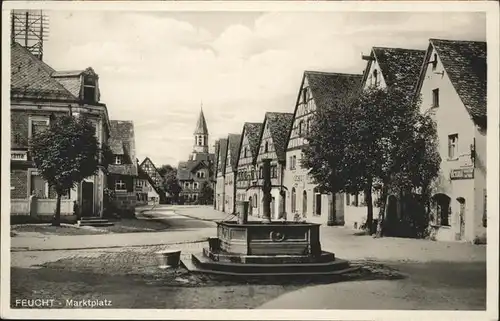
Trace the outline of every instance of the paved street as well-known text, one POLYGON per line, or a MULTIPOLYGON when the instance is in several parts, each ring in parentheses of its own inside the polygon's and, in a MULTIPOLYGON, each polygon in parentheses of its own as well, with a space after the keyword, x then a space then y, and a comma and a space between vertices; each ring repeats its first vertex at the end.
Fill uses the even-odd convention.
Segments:
POLYGON ((248 284, 217 278, 190 275, 178 270, 177 274, 158 270, 154 252, 168 248, 181 248, 184 257, 201 250, 206 237, 215 235, 215 221, 225 219, 227 215, 202 206, 161 206, 145 214, 168 222, 169 228, 159 232, 64 236, 22 233, 12 238, 12 298, 36 298, 43 296, 63 300, 67 298, 105 298, 115 301, 113 308, 287 308, 313 309, 317 308, 360 309, 484 309, 486 294, 486 247, 478 245, 392 238, 375 239, 369 236, 357 236, 353 230, 339 227, 322 227, 321 238, 323 248, 366 268, 358 275, 351 275, 342 280, 314 282, 303 281, 247 280, 248 284), (147 299, 143 294, 148 291, 147 299))

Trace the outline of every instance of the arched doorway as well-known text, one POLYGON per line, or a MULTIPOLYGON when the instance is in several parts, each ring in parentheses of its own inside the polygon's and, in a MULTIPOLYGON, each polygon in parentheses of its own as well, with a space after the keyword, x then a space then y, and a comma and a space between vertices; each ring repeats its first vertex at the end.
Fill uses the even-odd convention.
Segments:
POLYGON ((459 204, 459 211, 458 215, 460 230, 459 234, 459 238, 460 240, 464 240, 465 238, 465 208, 466 202, 464 198, 462 197, 458 197, 457 200, 459 204))
POLYGON ((432 197, 431 218, 435 224, 443 226, 450 226, 449 218, 450 212, 450 204, 451 198, 447 195, 442 193, 438 193, 432 197))
POLYGON ((305 190, 303 191, 302 208, 302 213, 303 217, 307 217, 307 191, 305 190))
POLYGON ((252 196, 250 196, 248 200, 248 214, 251 215, 252 215, 253 204, 252 201, 252 196))
POLYGON ((291 212, 294 213, 296 212, 296 191, 295 187, 293 187, 291 193, 291 212))

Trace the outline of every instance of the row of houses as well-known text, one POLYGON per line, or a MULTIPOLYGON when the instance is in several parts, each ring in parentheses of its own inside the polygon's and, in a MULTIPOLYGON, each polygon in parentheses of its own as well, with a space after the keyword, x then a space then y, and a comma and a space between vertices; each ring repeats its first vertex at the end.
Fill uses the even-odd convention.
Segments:
POLYGON ((95 175, 87 178, 63 197, 61 204, 61 218, 66 221, 76 221, 75 204, 82 216, 103 217, 105 210, 105 196, 109 191, 114 193, 114 206, 121 212, 134 212, 135 206, 157 199, 162 193, 158 186, 158 177, 154 173, 155 169, 150 160, 146 158, 140 165, 136 157, 134 126, 132 121, 110 120, 106 104, 100 102, 99 77, 91 67, 84 70, 58 71, 54 69, 17 42, 12 42, 11 47, 11 97, 10 101, 11 119, 11 163, 10 178, 11 214, 12 222, 34 219, 50 221, 54 213, 56 204, 56 193, 40 175, 34 165, 29 150, 29 140, 49 126, 50 117, 68 113, 76 117, 86 115, 94 125, 99 146, 107 143, 113 154, 113 162, 106 168, 101 166, 95 175))
MULTIPOLYGON (((430 113, 436 124, 441 160, 440 175, 432 187, 433 194, 429 228, 432 237, 438 240, 452 240, 475 241, 486 238, 486 42, 430 39, 426 50, 378 47, 373 47, 369 55, 361 56, 367 63, 363 74, 353 74, 313 71, 305 71, 301 80, 296 100, 291 113, 267 112, 262 123, 244 123, 241 133, 233 133, 215 143, 215 209, 233 214, 238 200, 249 200, 249 215, 261 215, 263 207, 262 183, 262 159, 271 158, 272 199, 271 215, 274 220, 283 216, 289 221, 299 216, 313 222, 331 225, 344 225, 358 229, 366 219, 367 207, 363 193, 355 195, 330 195, 321 193, 308 173, 308 169, 300 166, 302 148, 308 144, 304 136, 311 128, 311 117, 316 109, 328 105, 336 96, 372 86, 384 88, 398 87, 413 95, 421 97, 421 113, 430 113), (328 221, 329 208, 334 196, 336 200, 336 221, 328 221)), ((389 199, 387 219, 400 220, 405 211, 405 204, 398 195, 390 195, 389 199)), ((376 207, 378 194, 374 191, 372 197, 376 207)))

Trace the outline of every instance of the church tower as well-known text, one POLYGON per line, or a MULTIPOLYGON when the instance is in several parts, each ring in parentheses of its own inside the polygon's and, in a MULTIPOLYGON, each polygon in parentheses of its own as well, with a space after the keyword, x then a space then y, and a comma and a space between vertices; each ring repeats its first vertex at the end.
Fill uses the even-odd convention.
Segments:
POLYGON ((199 116, 194 133, 194 137, 195 141, 194 143, 193 154, 202 153, 207 153, 209 152, 208 143, 208 139, 209 135, 207 126, 205 118, 203 113, 203 109, 201 108, 199 116))

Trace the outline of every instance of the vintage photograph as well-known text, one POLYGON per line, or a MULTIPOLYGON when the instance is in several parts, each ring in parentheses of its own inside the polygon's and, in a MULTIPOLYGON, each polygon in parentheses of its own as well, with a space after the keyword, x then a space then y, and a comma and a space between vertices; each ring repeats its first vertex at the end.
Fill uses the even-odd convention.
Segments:
POLYGON ((38 309, 154 309, 237 309, 486 311, 488 226, 492 214, 487 209, 487 79, 488 64, 487 11, 434 10, 394 11, 280 10, 76 10, 50 8, 9 10, 10 26, 3 53, 10 47, 10 117, 2 117, 2 135, 10 151, 10 196, 2 201, 11 214, 2 213, 2 233, 10 233, 10 300, 2 302, 14 311, 38 309))

